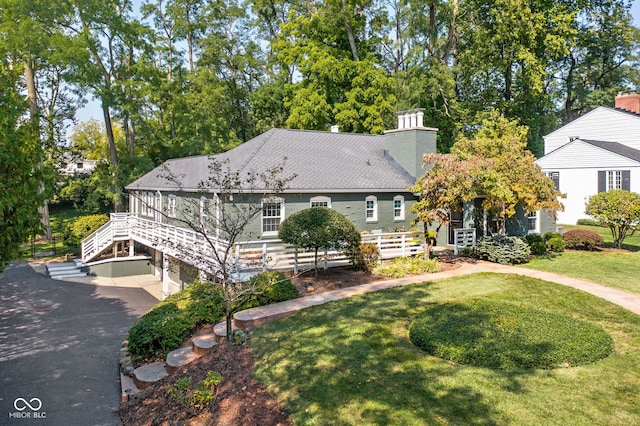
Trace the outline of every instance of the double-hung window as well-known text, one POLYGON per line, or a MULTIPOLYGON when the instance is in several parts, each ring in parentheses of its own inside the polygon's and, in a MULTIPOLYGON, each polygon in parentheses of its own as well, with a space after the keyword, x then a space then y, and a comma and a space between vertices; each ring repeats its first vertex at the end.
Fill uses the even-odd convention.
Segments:
POLYGON ((539 232, 538 231, 538 218, 537 211, 534 211, 529 213, 527 220, 528 220, 528 233, 530 234, 539 232))
POLYGON ((611 190, 619 189, 624 190, 630 190, 630 170, 608 170, 606 171, 598 171, 598 192, 603 192, 611 190))
POLYGON ((366 222, 376 222, 378 219, 377 197, 372 195, 366 197, 365 202, 365 214, 366 222))
POLYGON ((405 218, 404 196, 400 195, 398 195, 394 197, 393 202, 393 214, 394 220, 404 220, 405 218))
POLYGON ((559 180, 560 180, 559 173, 558 171, 553 171, 551 172, 546 172, 545 175, 551 179, 554 183, 556 191, 560 189, 559 180))
POLYGON ((277 234, 281 222, 282 222, 284 215, 284 200, 280 198, 269 198, 262 200, 262 206, 261 231, 263 235, 273 235, 277 234))

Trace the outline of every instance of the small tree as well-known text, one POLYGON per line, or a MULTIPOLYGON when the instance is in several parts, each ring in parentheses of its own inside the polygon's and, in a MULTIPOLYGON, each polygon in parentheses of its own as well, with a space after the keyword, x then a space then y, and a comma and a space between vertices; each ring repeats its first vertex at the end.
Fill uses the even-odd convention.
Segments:
POLYGON ((473 187, 472 170, 473 163, 459 161, 450 155, 436 154, 425 154, 423 163, 431 167, 429 171, 417 179, 416 184, 408 189, 413 193, 419 193, 419 200, 412 205, 412 212, 417 214, 415 223, 422 223, 424 228, 424 259, 429 259, 438 234, 442 226, 449 224, 451 212, 460 208, 461 204, 474 198, 476 194, 473 187))
POLYGON ((535 158, 526 148, 526 128, 495 113, 489 113, 473 138, 462 138, 452 147, 451 154, 425 154, 424 159, 424 166, 432 166, 424 175, 418 178, 415 185, 409 188, 411 192, 419 194, 419 200, 412 206, 412 211, 417 214, 417 221, 424 223, 425 237, 425 258, 429 255, 440 227, 449 223, 450 212, 460 208, 461 203, 470 201, 477 197, 482 197, 483 208, 495 215, 498 220, 498 234, 504 234, 506 229, 506 220, 517 212, 516 207, 522 207, 528 212, 545 209, 552 215, 564 208, 557 198, 561 195, 554 187, 553 183, 534 162, 535 158), (437 222, 435 230, 428 229, 437 222))
POLYGON ((320 249, 328 250, 332 249, 352 251, 356 249, 361 239, 360 233, 350 220, 335 210, 320 206, 306 209, 295 213, 286 219, 282 224, 279 231, 280 239, 299 248, 314 250, 314 270, 316 278, 318 274, 318 253, 320 249))
MULTIPOLYGON (((246 230, 249 224, 259 217, 263 209, 262 200, 274 197, 281 193, 295 176, 282 177, 286 157, 281 163, 261 172, 231 170, 227 163, 214 157, 208 157, 208 178, 198 183, 197 196, 188 197, 190 191, 184 189, 183 183, 185 176, 178 174, 166 162, 159 176, 178 192, 186 194, 179 212, 171 212, 170 219, 179 223, 197 233, 198 243, 194 245, 168 238, 155 244, 170 250, 179 257, 180 253, 201 271, 206 273, 211 279, 222 287, 225 306, 227 341, 232 338, 232 315, 240 310, 251 298, 265 290, 264 283, 242 282, 234 274, 237 270, 235 243, 242 237, 247 237, 246 230), (203 203, 201 197, 205 197, 208 201, 203 203)), ((159 213, 168 218, 170 213, 165 209, 159 213)))
POLYGON ((611 190, 606 192, 601 192, 591 197, 586 204, 586 214, 593 216, 599 222, 609 227, 611 231, 614 245, 617 248, 621 248, 622 243, 630 231, 633 231, 640 222, 640 195, 636 193, 623 190, 611 190))

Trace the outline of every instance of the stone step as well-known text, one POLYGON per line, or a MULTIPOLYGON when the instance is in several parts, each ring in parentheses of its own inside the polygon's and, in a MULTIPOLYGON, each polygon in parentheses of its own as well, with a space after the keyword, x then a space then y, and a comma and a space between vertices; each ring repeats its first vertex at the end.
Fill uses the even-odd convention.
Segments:
POLYGON ((61 280, 72 277, 85 277, 89 275, 85 272, 79 272, 77 273, 70 273, 59 275, 51 276, 52 279, 61 280))
POLYGON ((201 356, 193 351, 192 347, 183 347, 170 352, 167 356, 166 361, 166 368, 169 373, 172 373, 179 368, 192 362, 201 356))
POLYGON ((165 362, 155 362, 137 368, 133 371, 134 376, 133 380, 138 389, 142 390, 148 387, 152 384, 160 380, 168 375, 165 362))
MULTIPOLYGON (((226 326, 226 322, 222 322, 217 324, 214 326, 214 332, 216 341, 219 342, 226 339, 227 335, 226 326)), ((238 327, 232 325, 232 331, 238 329, 238 327)))
POLYGON ((65 262, 61 263, 51 263, 46 265, 48 270, 50 271, 57 270, 62 270, 71 268, 72 269, 77 267, 77 264, 74 262, 65 262))
POLYGON ((205 334, 207 335, 202 335, 194 337, 192 341, 192 348, 195 353, 199 355, 203 355, 209 351, 218 344, 215 334, 205 334))

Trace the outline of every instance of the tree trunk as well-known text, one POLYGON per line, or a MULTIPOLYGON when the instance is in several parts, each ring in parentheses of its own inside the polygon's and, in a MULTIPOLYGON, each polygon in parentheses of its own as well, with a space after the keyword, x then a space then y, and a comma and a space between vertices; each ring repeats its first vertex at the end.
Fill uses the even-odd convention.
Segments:
MULTIPOLYGON (((40 117, 39 108, 37 102, 37 98, 35 78, 35 73, 29 61, 25 61, 25 71, 24 71, 27 89, 27 96, 30 112, 30 116, 34 129, 37 129, 38 137, 40 140, 40 117)), ((38 208, 38 210, 41 216, 41 221, 43 229, 43 233, 42 237, 49 241, 52 237, 48 205, 48 201, 45 199, 43 205, 38 208)), ((39 165, 38 167, 42 168, 44 167, 43 158, 40 158, 39 165)), ((44 183, 42 182, 39 189, 44 192, 44 183)))
POLYGON ((429 261, 433 246, 433 240, 429 235, 428 224, 425 222, 423 222, 424 242, 424 259, 429 261))
POLYGON ((314 275, 316 279, 318 276, 318 265, 317 267, 318 259, 318 248, 315 248, 314 261, 314 275))
POLYGON ((346 31, 353 58, 354 61, 359 62, 359 56, 357 50, 357 48, 353 31, 346 17, 346 0, 342 0, 342 10, 345 16, 344 21, 344 27, 346 31))

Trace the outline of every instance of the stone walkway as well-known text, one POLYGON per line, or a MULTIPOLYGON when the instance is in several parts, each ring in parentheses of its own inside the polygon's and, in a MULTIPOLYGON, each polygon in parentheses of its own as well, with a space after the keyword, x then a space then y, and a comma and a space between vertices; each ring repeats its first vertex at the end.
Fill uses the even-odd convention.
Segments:
POLYGON ((261 325, 287 316, 304 308, 350 297, 354 295, 367 293, 389 288, 425 281, 433 281, 482 272, 489 272, 522 275, 576 288, 616 304, 640 316, 640 295, 636 295, 587 281, 573 278, 553 273, 540 271, 519 267, 480 261, 474 264, 464 263, 460 268, 438 273, 433 273, 399 279, 381 281, 327 292, 254 308, 239 312, 234 315, 234 326, 240 328, 249 328, 261 325))

